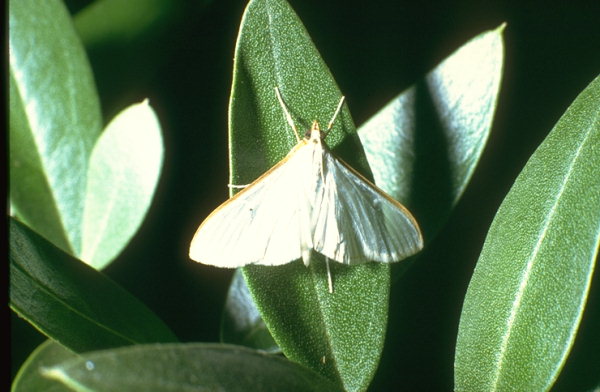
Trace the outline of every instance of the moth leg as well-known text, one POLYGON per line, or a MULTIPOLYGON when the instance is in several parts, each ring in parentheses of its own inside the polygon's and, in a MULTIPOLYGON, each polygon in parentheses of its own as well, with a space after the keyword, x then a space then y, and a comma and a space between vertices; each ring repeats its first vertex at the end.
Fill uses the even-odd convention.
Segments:
POLYGON ((333 282, 329 264, 329 258, 327 257, 325 257, 328 279, 329 293, 333 293, 333 282))

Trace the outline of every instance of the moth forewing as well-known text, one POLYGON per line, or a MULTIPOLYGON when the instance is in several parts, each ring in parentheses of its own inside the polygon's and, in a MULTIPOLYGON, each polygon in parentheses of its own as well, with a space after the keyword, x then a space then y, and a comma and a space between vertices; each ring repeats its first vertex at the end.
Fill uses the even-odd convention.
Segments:
POLYGON ((300 191, 301 184, 292 180, 302 157, 295 152, 307 144, 302 140, 290 152, 287 156, 249 185, 215 209, 202 223, 197 230, 192 240, 189 253, 191 259, 205 264, 228 268, 235 268, 250 264, 277 265, 288 263, 301 257, 301 248, 298 240, 300 236, 300 220, 299 211, 293 208, 300 191), (285 223, 289 224, 284 227, 277 226, 285 223))

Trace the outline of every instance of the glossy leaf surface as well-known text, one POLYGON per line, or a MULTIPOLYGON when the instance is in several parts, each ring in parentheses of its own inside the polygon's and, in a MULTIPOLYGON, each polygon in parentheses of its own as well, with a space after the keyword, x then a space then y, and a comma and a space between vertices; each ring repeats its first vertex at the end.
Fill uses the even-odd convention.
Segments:
POLYGON ((274 341, 267 328, 253 300, 240 270, 236 270, 228 292, 224 310, 221 328, 221 340, 226 343, 237 344, 270 352, 279 352, 280 350, 274 341))
POLYGON ((9 251, 10 267, 10 307, 43 333, 74 351, 79 352, 140 343, 177 341, 176 337, 164 323, 142 303, 104 275, 65 253, 19 222, 11 219, 9 251))
POLYGON ((81 246, 81 225, 89 155, 101 129, 101 114, 93 77, 83 48, 75 32, 68 12, 60 0, 51 0, 40 2, 32 0, 10 1, 9 12, 10 127, 10 194, 11 204, 17 216, 55 244, 71 254, 78 254, 81 246))
POLYGON ((460 322, 455 361, 455 387, 457 391, 546 390, 550 388, 561 369, 573 343, 584 309, 598 250, 600 235, 600 183, 600 78, 597 78, 580 94, 529 160, 501 205, 489 231, 465 299, 460 322))
POLYGON ((138 229, 150 205, 158 180, 162 165, 163 147, 160 126, 154 112, 147 101, 129 107, 116 116, 106 128, 96 143, 90 158, 83 222, 83 242, 81 259, 98 269, 102 268, 120 253, 138 229))
POLYGON ((77 358, 77 354, 67 349, 63 346, 51 340, 47 340, 35 349, 29 356, 26 361, 21 367, 12 384, 11 392, 36 392, 40 391, 51 392, 68 392, 72 390, 56 380, 52 380, 43 376, 41 370, 47 367, 51 366, 69 359, 77 358))
MULTIPOLYGON (((234 80, 230 106, 230 139, 231 183, 236 185, 249 183, 284 157, 296 143, 296 138, 286 121, 273 89, 278 86, 302 136, 314 119, 324 125, 331 119, 341 95, 331 75, 297 16, 284 0, 255 0, 250 2, 243 17, 235 53, 234 80)), ((308 269, 299 260, 278 268, 246 267, 244 273, 250 290, 272 335, 287 357, 308 366, 351 390, 365 390, 377 366, 385 332, 389 286, 389 270, 387 266, 371 264, 353 267, 333 266, 335 293, 328 292, 324 260, 317 257, 308 269)), ((365 157, 346 106, 326 140, 329 147, 360 171, 369 175, 365 157)))
POLYGON ((340 391, 330 381, 310 370, 283 358, 236 346, 203 344, 185 344, 140 345, 117 349, 87 353, 76 359, 66 361, 45 369, 44 374, 53 379, 59 380, 77 391, 143 391, 147 392, 212 391, 324 391, 340 391))
POLYGON ((434 236, 444 223, 465 189, 476 167, 490 133, 497 102, 503 66, 504 49, 502 33, 504 29, 504 24, 496 29, 482 33, 462 46, 419 81, 390 102, 358 130, 377 184, 392 196, 406 204, 418 220, 427 240, 434 236))
MULTIPOLYGON (((462 193, 478 161, 490 131, 501 79, 503 59, 502 26, 495 30, 483 33, 467 43, 427 75, 425 79, 404 92, 360 128, 359 132, 376 179, 376 183, 396 198, 408 205, 423 206, 420 216, 426 216, 426 230, 433 232, 439 228, 462 193), (448 161, 443 175, 433 176, 441 161, 448 161), (417 200, 423 196, 437 207, 430 210, 417 200), (432 135, 439 145, 432 149, 430 143, 432 135), (430 159, 436 153, 441 154, 438 159, 430 159), (421 181, 417 175, 421 175, 428 179, 421 181), (444 148, 452 144, 452 150, 444 148)), ((226 313, 241 312, 237 317, 250 318, 253 306, 238 302, 229 295, 226 313)), ((254 323, 247 323, 245 333, 250 334, 261 325, 262 319, 256 319, 254 323)), ((244 328, 239 323, 229 328, 244 328)))

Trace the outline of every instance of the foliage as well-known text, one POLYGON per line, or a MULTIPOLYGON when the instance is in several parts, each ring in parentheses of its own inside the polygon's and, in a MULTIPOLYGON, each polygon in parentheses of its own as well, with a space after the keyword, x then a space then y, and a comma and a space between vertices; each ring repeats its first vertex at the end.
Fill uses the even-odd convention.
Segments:
MULTIPOLYGON (((500 96, 504 62, 506 24, 474 36, 386 104, 357 129, 347 104, 326 141, 330 149, 412 211, 425 232, 426 251, 396 265, 332 266, 336 292, 328 293, 324 262, 305 267, 298 261, 279 267, 248 267, 236 272, 225 300, 220 333, 223 343, 190 343, 180 337, 181 325, 162 321, 151 305, 127 291, 135 286, 131 279, 111 279, 125 259, 132 260, 140 242, 185 253, 196 222, 188 222, 184 230, 163 226, 161 231, 181 234, 176 245, 149 236, 145 226, 155 210, 188 218, 180 203, 165 203, 159 181, 163 167, 163 148, 169 158, 171 140, 189 138, 172 126, 161 100, 131 91, 146 90, 120 75, 110 87, 112 68, 103 62, 121 58, 133 76, 138 68, 144 83, 160 76, 168 61, 153 54, 153 42, 170 42, 167 35, 186 14, 208 13, 205 3, 154 1, 135 19, 136 2, 95 1, 72 18, 60 0, 9 2, 10 186, 9 252, 11 309, 49 339, 34 350, 13 379, 13 391, 190 390, 378 390, 394 372, 389 336, 412 337, 403 330, 387 330, 405 309, 393 307, 398 301, 418 307, 424 299, 394 294, 393 288, 405 283, 410 270, 442 256, 435 251, 485 155, 500 96), (112 119, 104 121, 100 104, 112 119)), ((572 351, 590 294, 600 235, 600 149, 600 78, 596 78, 572 103, 523 168, 496 213, 466 292, 458 329, 447 327, 454 345, 454 390, 548 390, 555 384, 572 351)), ((300 129, 306 129, 313 120, 328 121, 342 93, 302 22, 285 0, 251 0, 245 10, 237 38, 229 111, 230 185, 247 184, 283 158, 296 143, 273 92, 278 85, 300 129)), ((211 176, 211 169, 189 170, 189 182, 176 186, 169 178, 182 167, 174 157, 165 184, 197 190, 187 183, 211 176)), ((143 280, 156 265, 174 265, 157 252, 134 273, 143 280)), ((164 279, 152 287, 173 308, 180 306, 164 279)), ((197 138, 210 148, 215 133, 200 122, 197 138)), ((210 100, 210 90, 195 91, 199 100, 210 100)), ((183 320, 193 320, 196 315, 179 311, 183 320)), ((211 271, 185 261, 197 272, 211 271)))

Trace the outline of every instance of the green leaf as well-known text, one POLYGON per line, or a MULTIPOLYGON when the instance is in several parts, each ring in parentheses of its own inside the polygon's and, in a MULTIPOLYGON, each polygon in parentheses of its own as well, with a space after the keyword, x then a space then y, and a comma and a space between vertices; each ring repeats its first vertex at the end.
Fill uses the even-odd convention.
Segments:
POLYGON ((12 384, 11 392, 36 392, 40 391, 51 392, 67 392, 72 390, 56 380, 52 380, 43 376, 40 372, 41 369, 57 364, 69 359, 77 358, 77 354, 67 349, 63 346, 51 340, 48 340, 39 346, 30 354, 25 363, 21 367, 12 384))
POLYGON ((32 0, 9 1, 10 129, 10 200, 18 217, 65 251, 75 254, 79 252, 81 244, 81 228, 88 159, 101 128, 101 114, 93 77, 82 46, 78 39, 67 11, 59 0, 38 1, 32 0))
POLYGON ((68 255, 17 221, 11 219, 10 224, 9 256, 10 262, 10 307, 46 335, 76 352, 140 343, 177 341, 175 336, 163 322, 143 304, 101 273, 68 255))
POLYGON ((418 82, 394 99, 360 128, 359 133, 377 185, 407 206, 417 219, 427 239, 431 239, 441 227, 460 198, 476 167, 489 135, 497 101, 503 66, 503 25, 496 29, 482 33, 461 47, 418 82))
POLYGON ((301 366, 282 358, 241 347, 223 345, 194 343, 196 344, 185 344, 140 345, 110 350, 86 353, 75 359, 45 369, 44 375, 60 381, 77 391, 132 391, 157 392, 178 391, 241 391, 340 391, 329 380, 301 366))
POLYGON ((221 341, 226 343, 237 344, 273 353, 281 351, 274 341, 260 315, 242 275, 239 269, 233 274, 233 279, 228 292, 223 314, 221 326, 221 341))
POLYGON ((491 226, 465 298, 459 329, 455 361, 456 391, 491 390, 507 390, 540 391, 549 389, 558 375, 572 346, 585 305, 600 240, 600 179, 597 172, 600 165, 600 76, 580 94, 529 160, 500 207, 491 226))
MULTIPOLYGON (((328 293, 324 260, 316 256, 308 269, 298 261, 279 267, 248 267, 243 270, 250 290, 272 335, 287 357, 326 375, 349 390, 365 390, 375 372, 384 340, 389 294, 389 267, 385 265, 333 266, 335 293, 328 293)), ((284 157, 296 143, 296 138, 286 121, 274 91, 277 85, 301 133, 316 119, 325 124, 331 119, 341 95, 331 75, 298 18, 284 0, 255 0, 250 2, 243 17, 235 54, 234 77, 230 108, 230 137, 231 183, 236 185, 249 183, 284 157)), ((347 107, 345 105, 327 139, 328 146, 365 175, 370 176, 367 163, 347 107)))
MULTIPOLYGON (((420 210, 418 214, 426 221, 425 229, 431 233, 437 231, 460 197, 474 170, 489 134, 497 100, 502 70, 503 56, 502 26, 495 30, 483 33, 467 43, 429 73, 424 79, 401 94, 364 125, 360 128, 359 132, 377 184, 397 199, 420 210), (437 159, 445 161, 446 178, 435 177, 440 163, 430 156, 439 152, 442 146, 453 146, 441 154, 437 159), (430 210, 418 200, 426 200, 436 206, 430 210), (433 137, 441 145, 432 149, 430 143, 433 137), (436 108, 434 114, 429 113, 433 104, 436 108)), ((235 317, 245 319, 252 318, 252 305, 237 301, 231 294, 226 303, 226 313, 236 313, 235 317)), ((254 328, 260 328, 261 320, 257 319, 252 323, 247 323, 245 334, 252 334, 254 328)), ((239 322, 229 326, 224 323, 223 328, 242 328, 239 322)), ((234 316, 225 316, 232 320, 234 316)))
POLYGON ((145 102, 130 106, 115 117, 98 140, 90 158, 83 224, 82 252, 81 259, 97 269, 101 269, 120 253, 138 229, 150 205, 161 170, 163 154, 163 146, 159 123, 151 107, 145 102))
MULTIPOLYGON (((230 104, 230 158, 232 162, 231 183, 237 185, 249 183, 287 155, 297 142, 296 137, 286 121, 281 107, 276 98, 274 87, 279 88, 302 136, 314 120, 324 123, 330 120, 342 95, 327 67, 322 60, 302 24, 285 0, 252 0, 244 13, 236 47, 232 92, 230 104)), ((337 153, 370 176, 368 165, 347 106, 345 104, 327 140, 327 145, 337 153)))

